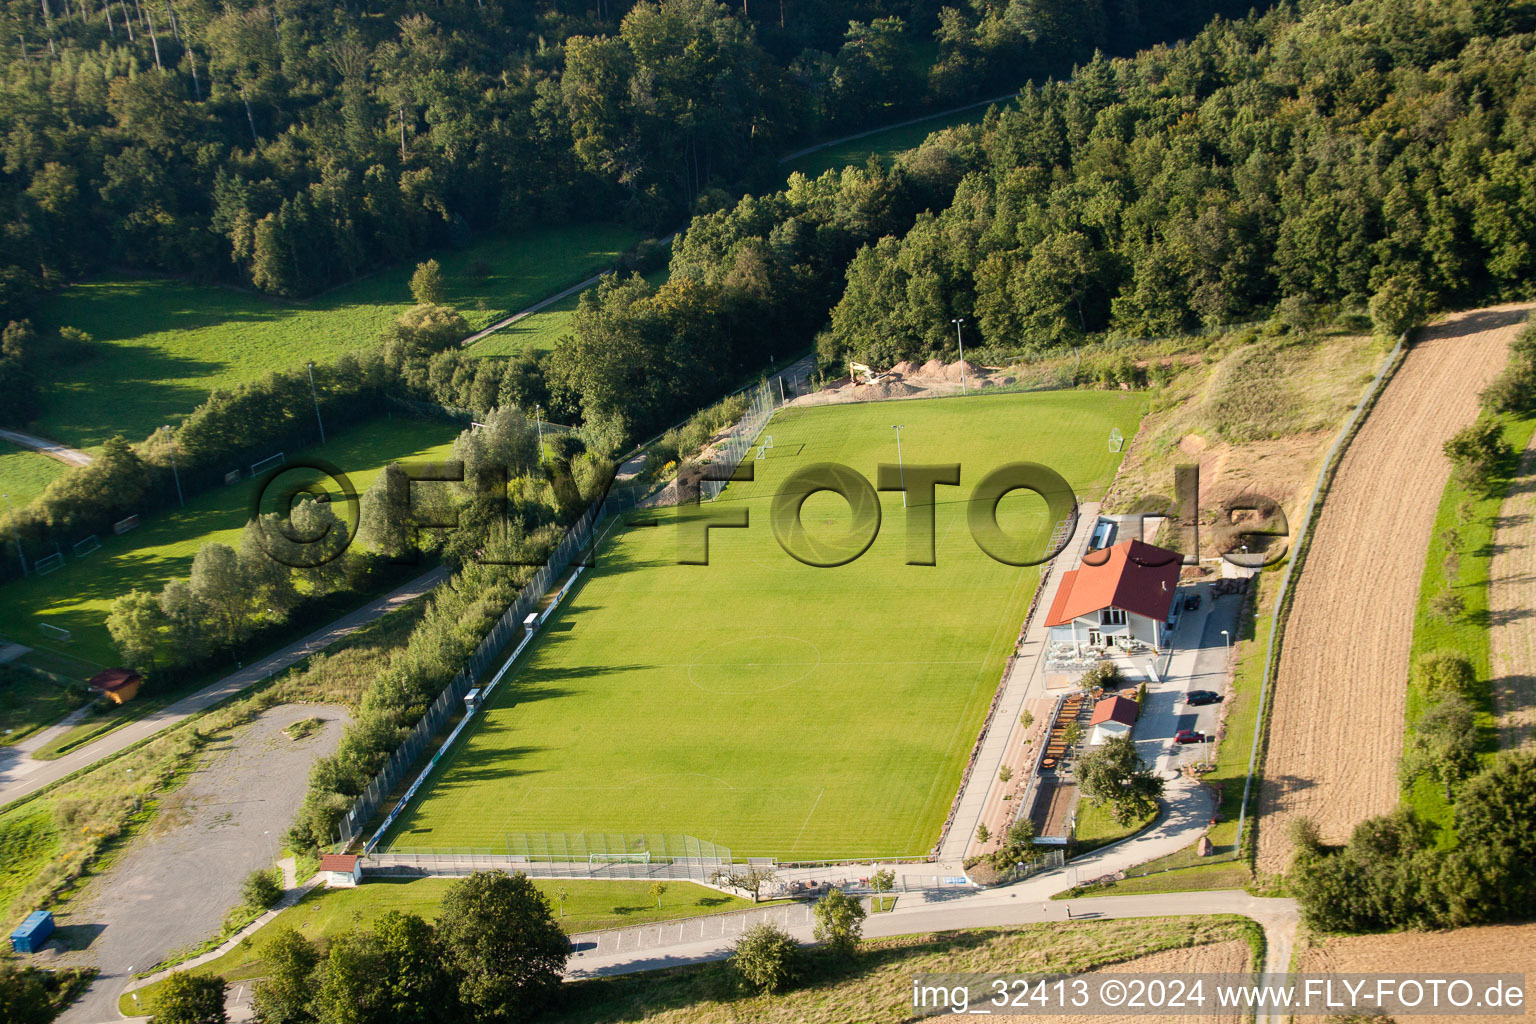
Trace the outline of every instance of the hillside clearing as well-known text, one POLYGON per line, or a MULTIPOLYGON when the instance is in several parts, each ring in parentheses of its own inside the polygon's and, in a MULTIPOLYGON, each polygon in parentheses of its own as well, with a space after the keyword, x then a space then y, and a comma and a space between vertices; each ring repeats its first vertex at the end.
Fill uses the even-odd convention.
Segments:
MULTIPOLYGON (((0 611, 4 611, 4 634, 30 646, 55 647, 58 641, 43 634, 40 622, 72 630, 73 640, 67 653, 105 666, 117 663, 117 654, 104 624, 113 600, 134 588, 158 590, 169 580, 188 576, 193 557, 203 544, 218 541, 238 548, 240 532, 248 518, 255 482, 248 479, 235 486, 219 488, 193 497, 185 507, 161 512, 128 534, 100 538, 101 548, 81 558, 66 555, 65 567, 48 575, 13 581, 0 588, 0 611)), ((333 437, 328 445, 289 454, 290 462, 304 456, 322 458, 343 468, 360 495, 387 463, 401 460, 446 458, 457 429, 442 423, 397 419, 371 421, 333 437)))
MULTIPOLYGON (((72 325, 94 336, 93 357, 54 368, 55 377, 44 380, 43 414, 32 424, 36 433, 87 450, 118 433, 137 443, 155 429, 188 414, 215 388, 228 387, 280 370, 374 346, 380 332, 414 303, 408 285, 414 262, 393 267, 304 301, 271 300, 250 292, 191 284, 177 279, 110 275, 74 285, 48 296, 37 317, 40 326, 72 325)), ((604 224, 578 224, 534 230, 484 241, 460 251, 439 254, 447 287, 446 301, 459 309, 474 330, 609 266, 639 235, 630 229, 604 224)))
MULTIPOLYGON (((40 495, 49 483, 61 476, 69 469, 66 465, 32 450, 20 447, 7 441, 0 441, 0 490, 14 507, 19 508, 40 495)), ((14 559, 14 550, 8 554, 14 559)), ((8 553, 1 550, 0 555, 8 553)))

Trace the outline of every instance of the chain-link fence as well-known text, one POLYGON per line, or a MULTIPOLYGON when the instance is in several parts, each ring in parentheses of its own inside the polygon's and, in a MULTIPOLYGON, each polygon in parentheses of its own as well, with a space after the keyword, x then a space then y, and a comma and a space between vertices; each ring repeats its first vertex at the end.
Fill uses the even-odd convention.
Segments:
POLYGON ((429 743, 460 709, 463 698, 507 644, 524 632, 523 622, 527 615, 537 610, 546 595, 574 561, 592 542, 601 526, 633 505, 633 494, 627 489, 610 494, 603 502, 589 508, 566 535, 547 560, 473 651, 466 663, 431 706, 338 824, 338 840, 344 845, 355 839, 375 816, 380 807, 426 750, 429 743))
POLYGON ((745 392, 747 409, 727 438, 723 447, 709 468, 707 478, 701 482, 701 495, 706 500, 714 500, 725 487, 731 476, 754 446, 758 435, 771 417, 777 406, 778 398, 771 381, 766 380, 745 392))
POLYGON ((575 833, 504 832, 485 847, 401 847, 371 855, 365 865, 369 872, 392 874, 429 874, 456 875, 478 870, 516 870, 533 877, 586 878, 677 878, 708 882, 732 865, 732 852, 726 847, 682 833, 575 833))

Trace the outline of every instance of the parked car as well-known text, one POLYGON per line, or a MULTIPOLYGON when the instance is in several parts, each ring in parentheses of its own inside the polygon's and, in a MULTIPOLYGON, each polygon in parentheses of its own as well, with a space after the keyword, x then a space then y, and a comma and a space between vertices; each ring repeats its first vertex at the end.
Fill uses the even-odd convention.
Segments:
POLYGON ((1206 741, 1207 737, 1201 732, 1193 730, 1179 730, 1174 737, 1176 743, 1181 744, 1187 744, 1200 743, 1206 741))
POLYGON ((1185 704, 1192 706, 1202 706, 1221 702, 1223 699, 1222 695, 1216 692, 1207 690, 1191 690, 1185 696, 1185 704))

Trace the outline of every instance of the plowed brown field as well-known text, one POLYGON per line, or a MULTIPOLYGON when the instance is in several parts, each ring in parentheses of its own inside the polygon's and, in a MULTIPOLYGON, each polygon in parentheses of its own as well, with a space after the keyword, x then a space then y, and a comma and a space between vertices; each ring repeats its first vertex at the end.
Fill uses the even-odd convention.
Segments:
MULTIPOLYGON (((1371 973, 1410 973, 1426 976, 1457 973, 1522 973, 1526 975, 1525 1003, 1527 1007, 1536 1001, 1536 922, 1518 925, 1495 925, 1431 933, 1413 932, 1379 935, 1336 937, 1299 953, 1297 970, 1302 972, 1371 973)), ((1457 1024, 1468 1021, 1508 1021, 1511 1016, 1478 1016, 1447 1014, 1397 1018, 1419 1024, 1457 1024)), ((1318 1019, 1297 1017, 1297 1021, 1318 1019)), ((1524 1008, 1514 1016, 1524 1016, 1524 1008)))
MULTIPOLYGON (((1257 969, 1252 962, 1252 951, 1246 943, 1239 941, 1224 942, 1160 952, 1136 958, 1096 971, 1088 972, 1085 976, 1100 975, 1205 973, 1240 973, 1257 969)), ((1144 1015, 1057 1015, 1036 1019, 1051 1024, 1146 1024, 1151 1018, 1144 1015)), ((1164 1024, 1210 1024, 1222 1021, 1238 1021, 1246 1018, 1235 1010, 1228 1014, 1210 1013, 1199 1015, 1168 1014, 1154 1018, 1164 1024)))
POLYGON ((1521 459, 1519 472, 1502 507, 1495 533, 1489 585, 1490 647, 1493 689, 1501 749, 1513 749, 1536 743, 1536 599, 1536 501, 1536 436, 1532 437, 1521 459))
POLYGON ((1291 608, 1273 699, 1268 746, 1260 795, 1259 869, 1270 872, 1284 871, 1290 854, 1286 823, 1300 814, 1314 819, 1326 841, 1342 841, 1361 818, 1390 811, 1398 802, 1396 763, 1402 745, 1405 693, 1415 607, 1427 544, 1450 467, 1441 450, 1445 439, 1476 418, 1478 394, 1505 363, 1508 344, 1530 306, 1510 305, 1456 314, 1423 331, 1348 448, 1323 507, 1291 608))

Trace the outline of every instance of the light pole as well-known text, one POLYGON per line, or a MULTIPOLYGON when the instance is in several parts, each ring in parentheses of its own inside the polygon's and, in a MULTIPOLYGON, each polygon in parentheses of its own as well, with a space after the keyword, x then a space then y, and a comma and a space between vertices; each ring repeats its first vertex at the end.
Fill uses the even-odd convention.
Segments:
POLYGON ((15 543, 18 557, 25 577, 30 576, 20 541, 18 529, 14 517, 14 509, 7 492, 4 497, 10 518, 13 532, 13 539, 15 543))
POLYGON ((542 440, 542 430, 541 405, 536 404, 536 423, 538 435, 539 453, 540 466, 544 461, 544 448, 542 440))
POLYGON ((311 360, 307 365, 311 387, 313 401, 319 428, 321 444, 324 445, 326 442, 325 433, 318 400, 317 391, 314 379, 313 371, 315 364, 311 360))
POLYGON ((902 489, 903 508, 907 506, 904 476, 904 466, 901 449, 900 431, 904 425, 900 424, 891 425, 896 432, 896 437, 898 452, 898 464, 902 489))
POLYGON ((174 454, 174 435, 170 425, 165 425, 161 428, 166 432, 169 447, 169 451, 180 507, 185 508, 184 496, 179 479, 179 473, 174 454))
POLYGON ((965 377, 962 327, 965 317, 957 317, 952 322, 956 325, 957 331, 957 342, 959 349, 959 355, 961 366, 961 372, 962 394, 966 394, 966 381, 965 377))
POLYGON ((1230 650, 1231 645, 1230 634, 1228 630, 1224 629, 1220 631, 1225 639, 1226 647, 1230 650))

